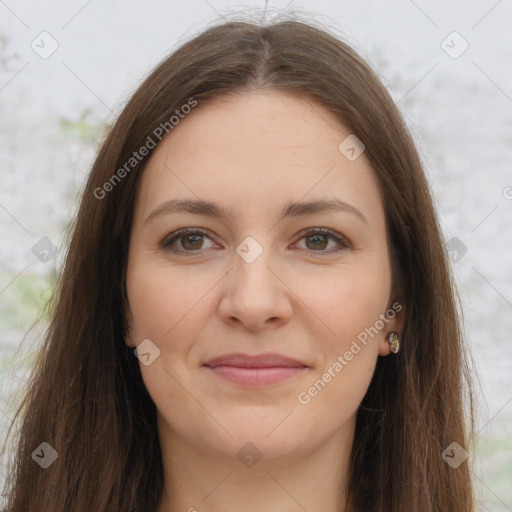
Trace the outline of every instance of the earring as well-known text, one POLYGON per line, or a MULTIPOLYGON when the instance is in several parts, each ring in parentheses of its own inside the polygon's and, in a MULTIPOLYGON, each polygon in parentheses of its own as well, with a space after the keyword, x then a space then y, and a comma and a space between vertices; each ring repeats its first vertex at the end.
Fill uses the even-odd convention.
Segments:
POLYGON ((397 333, 393 331, 388 333, 386 337, 389 344, 390 344, 390 348, 393 353, 398 353, 400 346, 398 333, 397 333))

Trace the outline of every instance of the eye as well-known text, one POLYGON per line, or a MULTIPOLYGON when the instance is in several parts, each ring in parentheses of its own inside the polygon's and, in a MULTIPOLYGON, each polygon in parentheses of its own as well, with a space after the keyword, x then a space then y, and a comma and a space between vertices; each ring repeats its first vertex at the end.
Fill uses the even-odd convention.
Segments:
MULTIPOLYGON (((205 239, 213 242, 212 238, 208 235, 206 231, 200 228, 185 228, 176 231, 165 237, 160 244, 160 248, 179 254, 195 252, 210 248, 204 246, 205 239)), ((341 251, 350 247, 349 243, 344 237, 329 229, 325 228, 316 228, 305 231, 299 241, 305 240, 306 249, 300 248, 320 255, 333 253, 341 251), (334 248, 331 246, 327 251, 330 241, 334 248)))
POLYGON ((177 253, 192 252, 199 251, 209 247, 204 247, 203 244, 205 238, 211 240, 211 237, 207 235, 205 231, 199 228, 185 228, 174 232, 169 235, 161 242, 160 246, 164 249, 177 253), (180 247, 178 249, 171 247, 177 242, 180 247))
POLYGON ((313 252, 320 253, 319 255, 335 253, 351 247, 349 243, 344 237, 329 229, 325 228, 314 228, 303 234, 299 241, 305 240, 306 250, 313 252), (329 247, 329 238, 332 242, 329 250, 325 250, 329 247))

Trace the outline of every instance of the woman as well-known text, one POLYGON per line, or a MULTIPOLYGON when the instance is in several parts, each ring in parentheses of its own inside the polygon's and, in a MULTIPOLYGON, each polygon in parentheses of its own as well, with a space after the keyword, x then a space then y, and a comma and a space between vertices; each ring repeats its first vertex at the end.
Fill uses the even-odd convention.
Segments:
POLYGON ((468 373, 445 252, 429 189, 415 147, 395 105, 377 77, 352 49, 325 31, 300 22, 288 21, 265 26, 234 21, 209 29, 177 50, 155 69, 126 105, 102 146, 87 181, 56 296, 50 328, 25 401, 16 462, 7 486, 8 510, 97 511, 279 510, 468 512, 474 508, 468 464, 464 457, 467 437, 463 385, 468 373))

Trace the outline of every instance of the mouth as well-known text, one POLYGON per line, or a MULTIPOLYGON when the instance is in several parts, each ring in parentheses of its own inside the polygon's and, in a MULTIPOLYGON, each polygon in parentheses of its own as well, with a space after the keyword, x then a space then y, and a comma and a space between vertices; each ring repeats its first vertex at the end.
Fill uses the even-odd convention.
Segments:
POLYGON ((310 368, 303 362, 278 354, 267 353, 254 356, 246 354, 241 354, 227 354, 207 361, 203 366, 207 368, 214 375, 226 381, 239 385, 252 387, 263 386, 277 383, 302 374, 310 368))

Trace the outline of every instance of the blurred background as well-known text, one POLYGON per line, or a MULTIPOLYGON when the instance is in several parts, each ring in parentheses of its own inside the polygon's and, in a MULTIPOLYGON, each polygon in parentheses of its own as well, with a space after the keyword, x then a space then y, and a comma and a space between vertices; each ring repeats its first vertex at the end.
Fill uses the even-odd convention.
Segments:
POLYGON ((451 1, 435 0, 290 1, 252 1, 241 4, 222 0, 163 1, 71 0, 0 0, 0 373, 0 446, 4 441, 48 320, 43 306, 50 297, 66 251, 65 239, 96 150, 105 132, 144 77, 164 56, 211 24, 226 18, 312 18, 353 46, 377 72, 402 111, 418 145, 432 188, 463 307, 466 336, 476 368, 477 430, 469 453, 481 511, 512 511, 512 153, 512 0, 451 1))

